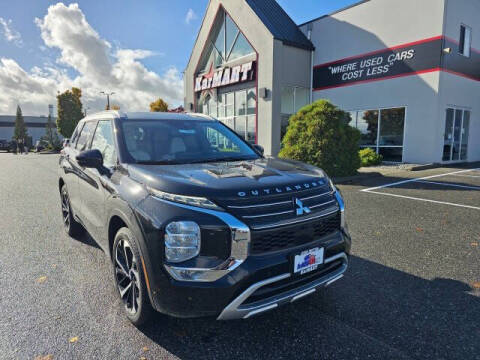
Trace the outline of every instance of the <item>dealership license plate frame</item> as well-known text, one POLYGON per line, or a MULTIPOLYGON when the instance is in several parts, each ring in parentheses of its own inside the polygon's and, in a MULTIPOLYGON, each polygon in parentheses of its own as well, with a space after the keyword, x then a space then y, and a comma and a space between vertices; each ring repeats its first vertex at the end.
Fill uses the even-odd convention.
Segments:
POLYGON ((298 275, 303 275, 311 272, 316 270, 319 266, 324 264, 325 256, 325 247, 316 247, 311 249, 305 250, 300 253, 293 256, 293 274, 298 275), (308 265, 302 267, 298 269, 296 268, 303 262, 308 262, 308 265), (310 256, 313 255, 315 260, 313 262, 310 256))

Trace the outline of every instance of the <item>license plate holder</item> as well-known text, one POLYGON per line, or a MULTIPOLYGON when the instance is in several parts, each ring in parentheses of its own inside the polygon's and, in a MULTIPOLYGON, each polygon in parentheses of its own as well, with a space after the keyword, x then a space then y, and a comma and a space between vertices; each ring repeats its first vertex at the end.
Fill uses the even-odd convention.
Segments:
POLYGON ((317 269, 320 264, 321 266, 324 262, 324 248, 317 248, 306 250, 294 256, 293 261, 293 273, 302 275, 308 273, 317 269))

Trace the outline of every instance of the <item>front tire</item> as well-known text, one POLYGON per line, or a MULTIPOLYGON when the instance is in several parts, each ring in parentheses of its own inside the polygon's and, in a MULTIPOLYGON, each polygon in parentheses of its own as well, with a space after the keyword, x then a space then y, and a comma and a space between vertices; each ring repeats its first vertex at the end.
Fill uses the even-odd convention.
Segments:
POLYGON ((122 300, 127 317, 136 327, 144 324, 151 318, 153 311, 149 298, 143 271, 141 265, 141 258, 136 240, 131 231, 127 228, 121 228, 117 233, 115 237, 112 254, 112 259, 115 284, 121 300, 122 300))
POLYGON ((61 196, 62 218, 63 222, 65 231, 70 237, 74 237, 80 235, 84 230, 81 224, 78 223, 75 219, 72 212, 68 193, 67 186, 63 185, 61 189, 61 196))

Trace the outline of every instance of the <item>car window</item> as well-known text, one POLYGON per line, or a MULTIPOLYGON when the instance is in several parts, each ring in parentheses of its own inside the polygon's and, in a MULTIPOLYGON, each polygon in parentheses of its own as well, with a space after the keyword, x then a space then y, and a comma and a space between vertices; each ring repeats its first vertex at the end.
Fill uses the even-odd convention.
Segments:
POLYGON ((111 121, 107 120, 103 120, 99 122, 92 141, 91 149, 95 149, 99 150, 103 154, 104 167, 113 167, 116 162, 116 155, 113 136, 112 125, 111 121))
POLYGON ((80 151, 83 151, 87 149, 87 145, 96 126, 96 122, 94 121, 89 121, 91 122, 86 122, 80 134, 76 145, 76 149, 80 151))
POLYGON ((78 134, 79 134, 84 124, 85 123, 79 123, 76 127, 71 137, 70 142, 74 147, 76 142, 78 138, 78 134))

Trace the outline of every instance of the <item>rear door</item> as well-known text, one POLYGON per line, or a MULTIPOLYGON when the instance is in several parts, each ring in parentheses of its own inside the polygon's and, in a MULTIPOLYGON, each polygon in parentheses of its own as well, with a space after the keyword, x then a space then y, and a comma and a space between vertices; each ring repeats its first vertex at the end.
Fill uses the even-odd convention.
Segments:
POLYGON ((106 241, 106 231, 107 215, 105 209, 105 203, 108 196, 116 196, 116 191, 111 181, 117 162, 117 157, 113 133, 113 127, 112 120, 99 120, 91 142, 90 150, 97 149, 102 153, 104 166, 100 169, 89 168, 84 170, 84 178, 79 183, 79 189, 82 196, 82 213, 85 219, 86 225, 90 230, 93 237, 99 242, 102 247, 108 245, 101 243, 106 241))

